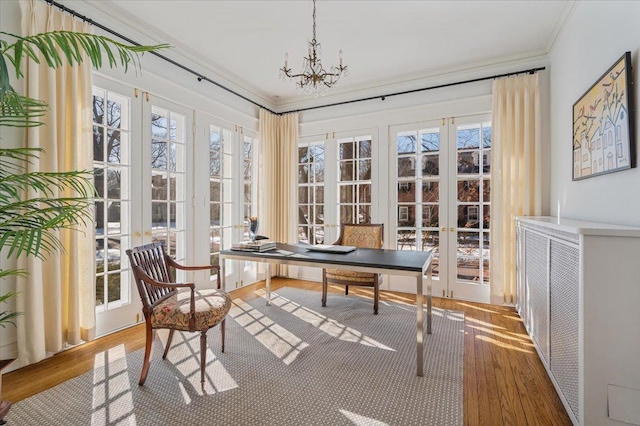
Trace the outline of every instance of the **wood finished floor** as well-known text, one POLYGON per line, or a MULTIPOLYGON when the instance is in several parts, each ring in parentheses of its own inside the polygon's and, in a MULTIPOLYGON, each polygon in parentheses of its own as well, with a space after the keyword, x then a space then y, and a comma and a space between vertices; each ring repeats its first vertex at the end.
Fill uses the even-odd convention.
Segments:
MULTIPOLYGON (((434 298, 433 305, 440 308, 463 311, 465 315, 464 366, 464 425, 572 425, 570 420, 550 380, 516 311, 512 308, 438 298, 434 298)), ((140 324, 63 352, 39 363, 2 375, 2 399, 16 402, 52 387, 93 369, 94 356, 116 345, 124 344, 127 353, 144 347, 144 326, 140 324)), ((274 279, 271 287, 275 290, 284 286, 320 291, 321 283, 286 279, 274 279)), ((415 295, 383 291, 380 299, 411 304, 415 302, 415 295)), ((256 297, 255 290, 265 286, 263 282, 233 291, 233 296, 247 300, 256 297)), ((372 298, 372 291, 365 288, 350 287, 350 296, 355 295, 372 298)), ((330 291, 339 292, 344 290, 334 286, 330 291)), ((380 315, 385 315, 382 306, 380 315)))

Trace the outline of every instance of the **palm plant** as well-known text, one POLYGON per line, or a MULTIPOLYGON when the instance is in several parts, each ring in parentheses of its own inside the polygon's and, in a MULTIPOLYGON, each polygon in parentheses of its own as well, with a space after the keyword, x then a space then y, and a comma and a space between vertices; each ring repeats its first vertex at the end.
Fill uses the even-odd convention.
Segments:
MULTIPOLYGON (((6 249, 7 258, 15 258, 22 255, 42 258, 64 249, 54 231, 74 227, 92 220, 90 208, 94 191, 91 172, 86 170, 62 172, 27 172, 27 165, 45 152, 32 148, 0 148, 0 250, 6 249)), ((23 67, 27 57, 39 64, 43 61, 48 67, 56 68, 66 63, 74 66, 88 59, 94 68, 98 69, 107 64, 111 67, 123 66, 126 71, 130 65, 140 69, 139 55, 146 52, 170 47, 166 44, 151 46, 129 46, 100 35, 62 31, 40 33, 32 36, 20 36, 0 31, 1 36, 12 41, 0 40, 0 127, 29 128, 43 125, 42 119, 48 110, 47 102, 21 95, 10 85, 10 69, 14 72, 17 79, 24 78, 23 67)), ((0 269, 0 279, 24 275, 26 271, 17 269, 0 269)), ((5 327, 5 323, 10 323, 19 313, 8 311, 0 311, 0 326, 5 327)), ((0 304, 6 303, 15 293, 0 294, 0 304)))

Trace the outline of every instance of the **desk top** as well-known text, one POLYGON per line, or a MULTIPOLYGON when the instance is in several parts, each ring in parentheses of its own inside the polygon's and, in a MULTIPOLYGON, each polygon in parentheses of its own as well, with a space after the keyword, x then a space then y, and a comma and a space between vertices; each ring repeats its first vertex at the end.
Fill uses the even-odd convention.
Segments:
POLYGON ((225 250, 220 253, 222 257, 246 258, 250 260, 266 261, 270 259, 283 261, 292 260, 321 264, 376 268, 402 271, 421 272, 428 263, 431 257, 431 252, 419 252, 399 250, 359 248, 352 252, 343 254, 317 252, 307 251, 307 245, 289 245, 277 242, 275 250, 260 253, 240 251, 225 250))

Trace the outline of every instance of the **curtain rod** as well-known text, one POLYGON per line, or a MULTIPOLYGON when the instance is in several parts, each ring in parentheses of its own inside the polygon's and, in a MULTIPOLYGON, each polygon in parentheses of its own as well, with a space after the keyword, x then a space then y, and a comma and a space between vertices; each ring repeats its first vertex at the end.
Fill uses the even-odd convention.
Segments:
MULTIPOLYGON (((404 91, 339 102, 281 112, 276 112, 217 82, 203 75, 184 65, 156 52, 152 51, 150 53, 183 70, 196 76, 199 82, 204 81, 208 82, 246 101, 275 115, 284 115, 290 113, 307 111, 379 99, 383 101, 389 97, 397 96, 448 87, 505 77, 527 73, 532 74, 539 71, 545 70, 545 67, 541 67, 501 74, 450 83, 443 84, 416 89, 404 91)), ((142 45, 125 36, 53 0, 43 0, 50 5, 70 14, 123 40, 135 46, 142 45)))
MULTIPOLYGON (((175 66, 180 68, 196 76, 199 82, 206 81, 218 87, 227 91, 232 94, 245 100, 256 106, 264 109, 276 115, 282 115, 282 113, 277 113, 266 107, 227 87, 199 73, 188 67, 154 51, 148 52, 170 63, 175 66)), ((136 42, 125 36, 75 11, 53 0, 43 0, 47 3, 54 7, 56 7, 63 11, 107 32, 135 46, 141 46, 141 44, 136 42)))

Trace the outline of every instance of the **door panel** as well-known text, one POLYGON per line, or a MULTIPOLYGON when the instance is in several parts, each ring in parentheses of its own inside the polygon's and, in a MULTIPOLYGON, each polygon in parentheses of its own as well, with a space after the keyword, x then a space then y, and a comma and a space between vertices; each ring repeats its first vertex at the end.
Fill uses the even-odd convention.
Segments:
MULTIPOLYGON (((395 248, 399 250, 433 251, 433 295, 460 298, 485 302, 489 302, 489 239, 491 140, 490 116, 484 115, 444 120, 437 120, 390 127, 390 173, 396 180, 390 188, 390 199, 395 201, 395 207, 389 212, 392 225, 391 233, 395 238, 395 248)), ((415 292, 415 283, 400 277, 390 277, 391 287, 401 291, 415 292)))

